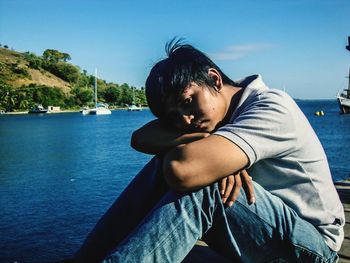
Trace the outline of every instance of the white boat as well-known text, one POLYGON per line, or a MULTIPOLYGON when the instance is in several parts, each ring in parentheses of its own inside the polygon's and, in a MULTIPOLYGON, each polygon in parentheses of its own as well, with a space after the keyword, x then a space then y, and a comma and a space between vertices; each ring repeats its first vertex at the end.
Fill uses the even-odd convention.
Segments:
POLYGON ((350 113, 350 84, 347 90, 346 88, 343 93, 339 93, 337 94, 337 98, 340 109, 343 114, 347 114, 350 113))
POLYGON ((35 105, 32 109, 31 109, 27 112, 30 113, 39 114, 43 114, 48 112, 48 109, 46 109, 40 104, 35 105))
POLYGON ((142 109, 142 107, 140 106, 138 106, 134 104, 130 105, 128 105, 127 108, 128 111, 141 111, 142 109))
POLYGON ((90 111, 90 108, 88 107, 84 107, 80 110, 80 114, 81 113, 84 115, 88 115, 90 111))
POLYGON ((127 105, 127 111, 140 111, 142 110, 142 106, 141 105, 137 106, 135 103, 135 100, 134 87, 132 88, 133 92, 133 103, 131 105, 127 105))
MULTIPOLYGON (((341 111, 344 114, 349 114, 350 112, 350 68, 349 70, 348 81, 348 85, 347 89, 343 89, 345 90, 341 93, 338 93, 337 96, 338 103, 341 111)), ((348 44, 346 47, 347 50, 350 51, 350 35, 348 38, 348 44)))
POLYGON ((90 109, 86 107, 83 108, 80 112, 84 115, 109 115, 112 113, 110 109, 108 108, 108 104, 101 103, 97 103, 97 69, 95 69, 95 85, 94 95, 95 107, 90 109))
POLYGON ((107 115, 111 114, 111 110, 108 109, 108 105, 106 104, 101 103, 97 103, 95 107, 96 108, 90 109, 88 109, 88 114, 93 115, 107 115))

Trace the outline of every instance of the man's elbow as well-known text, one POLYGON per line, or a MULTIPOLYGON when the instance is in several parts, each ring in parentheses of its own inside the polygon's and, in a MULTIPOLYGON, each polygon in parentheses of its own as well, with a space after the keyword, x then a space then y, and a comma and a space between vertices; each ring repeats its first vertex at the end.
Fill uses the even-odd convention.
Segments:
POLYGON ((130 146, 137 151, 148 154, 154 154, 154 152, 147 147, 147 146, 144 139, 144 135, 138 130, 137 130, 133 132, 131 137, 130 146))
POLYGON ((163 164, 163 173, 166 181, 169 187, 177 191, 189 191, 194 189, 193 180, 192 176, 191 175, 186 168, 185 164, 184 164, 179 161, 176 160, 166 161, 163 164))
POLYGON ((133 132, 131 137, 130 146, 134 149, 138 151, 140 151, 140 139, 138 135, 138 131, 137 130, 133 132))

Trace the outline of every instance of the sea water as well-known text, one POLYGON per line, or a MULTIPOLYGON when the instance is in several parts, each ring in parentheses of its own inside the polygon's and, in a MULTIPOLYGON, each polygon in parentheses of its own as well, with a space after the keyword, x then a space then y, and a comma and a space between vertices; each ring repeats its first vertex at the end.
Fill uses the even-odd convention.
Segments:
MULTIPOLYGON (((77 249, 96 222, 135 175, 151 157, 132 150, 130 146, 130 137, 133 130, 153 119, 149 110, 138 112, 130 112, 119 110, 105 116, 84 116, 79 113, 65 113, 59 114, 0 116, 0 262, 53 262, 69 256, 77 249)), ((306 101, 297 101, 314 128, 327 153, 334 181, 349 177, 350 167, 350 156, 348 152, 350 145, 350 115, 340 115, 336 100, 306 101), (326 116, 318 117, 313 114, 322 109, 326 116)))

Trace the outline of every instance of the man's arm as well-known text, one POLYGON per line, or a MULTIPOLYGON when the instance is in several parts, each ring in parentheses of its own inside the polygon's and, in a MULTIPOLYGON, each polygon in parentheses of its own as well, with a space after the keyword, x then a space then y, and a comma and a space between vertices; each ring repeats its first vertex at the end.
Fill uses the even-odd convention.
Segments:
MULTIPOLYGON (((131 144, 133 148, 141 152, 152 154, 158 154, 168 152, 167 157, 164 163, 164 168, 170 165, 171 156, 175 155, 180 150, 188 150, 189 148, 184 145, 207 137, 211 134, 201 132, 189 133, 185 133, 174 128, 169 128, 157 119, 150 122, 134 132, 132 136, 131 144), (177 149, 173 147, 179 147, 177 149)), ((245 170, 228 170, 232 168, 227 168, 228 174, 222 176, 223 173, 219 172, 219 175, 215 173, 206 178, 201 178, 201 174, 196 174, 194 170, 192 174, 188 174, 185 169, 185 175, 188 180, 190 176, 192 176, 191 183, 196 183, 196 185, 191 188, 187 188, 175 183, 176 179, 174 171, 165 174, 165 178, 167 179, 169 186, 175 189, 189 190, 193 188, 199 188, 219 180, 219 186, 223 201, 223 202, 231 206, 236 199, 240 188, 243 187, 247 195, 249 203, 255 203, 255 196, 251 178, 245 170), (232 171, 240 171, 237 173, 233 173, 232 171)), ((216 151, 222 148, 225 153, 225 146, 216 149, 215 143, 216 139, 208 141, 214 146, 214 151, 208 152, 209 156, 206 157, 211 160, 213 155, 217 155, 216 151)), ((228 147, 235 146, 242 155, 242 151, 234 144, 219 136, 210 136, 213 137, 217 137, 224 141, 228 147)), ((201 149, 201 147, 206 147, 206 144, 196 144, 196 150, 201 152, 208 149, 201 149)), ((220 167, 226 164, 223 162, 219 163, 220 167)), ((192 161, 191 163, 188 163, 193 170, 192 161)), ((208 170, 203 174, 208 174, 208 170)), ((192 152, 193 144, 190 149, 192 152)), ((230 161, 235 162, 232 158, 230 161)), ((244 153, 242 157, 246 157, 244 153)), ((199 160, 197 155, 195 158, 199 160)), ((205 170, 204 166, 201 167, 205 170)))
POLYGON ((225 138, 217 135, 208 136, 210 137, 183 145, 178 146, 171 150, 165 155, 163 165, 163 173, 168 184, 171 188, 182 191, 192 190, 200 188, 213 183, 229 175, 234 174, 248 166, 249 162, 248 158, 244 152, 237 145, 225 138))
POLYGON ((144 153, 153 154, 158 154, 163 153, 181 144, 187 144, 187 143, 202 139, 210 135, 209 133, 203 132, 199 132, 187 133, 168 126, 161 122, 161 121, 157 119, 148 123, 134 132, 131 139, 131 146, 136 150, 144 153))

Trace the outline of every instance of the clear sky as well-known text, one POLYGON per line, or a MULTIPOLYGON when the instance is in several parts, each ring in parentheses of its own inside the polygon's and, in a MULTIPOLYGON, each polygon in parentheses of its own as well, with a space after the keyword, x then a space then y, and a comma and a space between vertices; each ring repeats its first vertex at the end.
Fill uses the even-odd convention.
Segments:
POLYGON ((71 62, 92 74, 96 66, 102 79, 120 84, 125 83, 138 87, 144 86, 145 80, 153 64, 165 56, 164 47, 166 42, 175 36, 184 37, 188 42, 206 53, 233 79, 239 79, 247 75, 259 73, 270 87, 284 89, 295 98, 309 99, 316 98, 334 98, 337 92, 346 87, 350 61, 350 53, 345 48, 350 31, 350 0, 170 0, 138 0, 0 0, 0 43, 21 52, 28 51, 41 55, 45 49, 55 49, 70 54, 72 58, 71 62))

